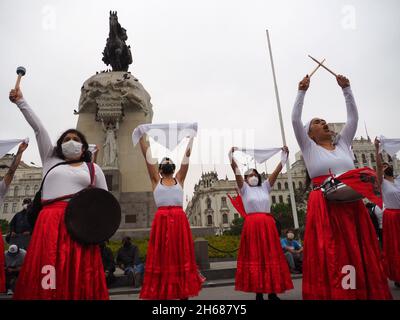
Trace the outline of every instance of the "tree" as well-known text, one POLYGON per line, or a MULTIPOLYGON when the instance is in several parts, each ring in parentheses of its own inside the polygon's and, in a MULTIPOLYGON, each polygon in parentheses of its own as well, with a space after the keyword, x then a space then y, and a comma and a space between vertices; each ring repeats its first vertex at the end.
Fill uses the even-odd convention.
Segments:
POLYGON ((238 217, 233 220, 230 227, 230 230, 225 231, 224 234, 227 235, 240 235, 242 231, 244 220, 244 218, 240 217, 238 217))
POLYGON ((9 229, 9 223, 8 221, 4 219, 0 219, 0 226, 2 233, 3 234, 7 233, 9 229))

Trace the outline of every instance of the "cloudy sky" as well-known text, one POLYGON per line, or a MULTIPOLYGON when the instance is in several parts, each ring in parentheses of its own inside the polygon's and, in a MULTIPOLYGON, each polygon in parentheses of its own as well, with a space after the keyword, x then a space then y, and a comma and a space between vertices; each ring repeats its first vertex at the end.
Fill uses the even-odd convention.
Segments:
MULTIPOLYGON (((8 101, 8 92, 15 83, 15 70, 18 65, 27 67, 27 74, 23 81, 23 93, 44 123, 54 141, 65 129, 76 126, 77 117, 71 112, 77 108, 82 83, 97 71, 105 69, 101 54, 107 38, 109 9, 118 11, 119 22, 127 30, 134 61, 130 69, 151 95, 154 108, 153 122, 182 121, 197 121, 201 130, 194 155, 205 163, 192 166, 186 188, 189 196, 202 171, 208 171, 216 167, 220 177, 233 177, 227 164, 225 144, 242 146, 244 137, 256 137, 252 144, 257 147, 274 147, 282 145, 266 39, 266 29, 270 30, 287 141, 293 155, 298 149, 290 122, 290 115, 299 80, 316 66, 306 54, 326 59, 326 65, 350 78, 360 114, 357 136, 365 136, 364 121, 371 136, 383 134, 389 137, 399 137, 398 121, 400 113, 398 103, 400 96, 399 77, 400 2, 396 0, 367 0, 327 1, 317 0, 277 1, 189 0, 79 1, 66 0, 44 1, 1 0, 0 5, 0 38, 2 42, 0 57, 1 74, 0 79, 0 139, 31 136, 32 142, 24 157, 25 162, 41 163, 32 131, 14 105, 8 101), (215 136, 211 144, 210 133, 215 136)), ((345 121, 345 108, 342 94, 334 78, 324 70, 319 70, 312 79, 304 110, 304 119, 319 115, 331 122, 345 121)), ((277 158, 268 163, 268 169, 278 162, 277 158)))

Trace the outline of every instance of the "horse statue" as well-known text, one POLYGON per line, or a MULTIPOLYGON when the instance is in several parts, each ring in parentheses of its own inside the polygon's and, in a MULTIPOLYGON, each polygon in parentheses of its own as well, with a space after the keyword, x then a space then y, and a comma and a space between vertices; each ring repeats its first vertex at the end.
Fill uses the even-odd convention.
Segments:
POLYGON ((109 36, 107 40, 105 48, 103 52, 103 56, 102 60, 107 66, 111 65, 113 71, 128 71, 129 66, 132 62, 132 57, 130 47, 125 44, 125 42, 128 38, 127 36, 126 29, 122 28, 118 21, 117 12, 110 11, 109 26, 109 36))

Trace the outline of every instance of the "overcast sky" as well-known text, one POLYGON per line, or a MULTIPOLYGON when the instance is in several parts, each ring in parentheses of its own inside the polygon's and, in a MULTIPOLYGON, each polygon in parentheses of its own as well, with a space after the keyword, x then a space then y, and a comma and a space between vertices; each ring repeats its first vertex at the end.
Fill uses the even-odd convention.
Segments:
MULTIPOLYGON (((119 22, 127 31, 134 61, 130 69, 151 95, 154 112, 153 122, 182 121, 198 121, 201 132, 195 148, 205 144, 200 142, 205 133, 211 130, 230 132, 245 132, 256 135, 255 147, 274 147, 282 145, 265 32, 268 27, 270 32, 287 139, 292 161, 298 148, 291 125, 290 116, 299 80, 316 66, 306 54, 326 59, 326 66, 349 77, 359 109, 360 119, 357 136, 365 136, 364 121, 371 137, 382 133, 389 137, 400 137, 398 122, 400 113, 398 102, 400 97, 399 74, 400 4, 399 0, 361 0, 333 1, 311 0, 282 1, 180 0, 94 1, 41 1, 1 0, 0 5, 0 37, 2 44, 0 52, 0 139, 30 136, 32 142, 23 159, 28 162, 41 163, 33 133, 16 107, 8 101, 8 92, 14 85, 16 76, 15 69, 19 64, 28 68, 22 87, 24 96, 40 117, 54 140, 67 128, 76 126, 77 119, 72 110, 77 109, 81 86, 86 79, 106 67, 101 60, 108 33, 109 10, 118 10, 119 22)), ((343 122, 346 116, 344 101, 341 91, 332 75, 321 69, 313 76, 304 107, 303 120, 318 115, 332 122, 343 122)), ((216 167, 220 177, 232 176, 230 167, 221 163, 222 154, 226 157, 227 152, 214 140, 213 147, 201 150, 209 160, 202 165, 192 165, 185 191, 189 196, 202 171, 208 171, 216 167)), ((269 169, 278 162, 279 156, 267 163, 269 169)), ((232 143, 241 146, 242 140, 234 138, 232 143)))

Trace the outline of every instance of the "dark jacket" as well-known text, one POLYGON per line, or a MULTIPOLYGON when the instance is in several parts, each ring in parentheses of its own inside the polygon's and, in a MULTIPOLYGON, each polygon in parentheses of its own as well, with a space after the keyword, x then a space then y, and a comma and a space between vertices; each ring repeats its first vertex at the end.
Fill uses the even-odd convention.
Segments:
POLYGON ((27 210, 23 210, 15 214, 11 221, 9 226, 10 228, 10 232, 14 232, 17 234, 22 234, 22 233, 27 231, 32 232, 32 228, 28 221, 27 210))
POLYGON ((116 260, 118 265, 122 264, 126 267, 137 265, 141 263, 139 255, 139 250, 137 246, 133 244, 132 244, 128 247, 122 246, 118 251, 116 260))
POLYGON ((107 271, 114 272, 116 268, 115 267, 114 257, 111 249, 106 246, 100 246, 102 259, 104 270, 107 271))

